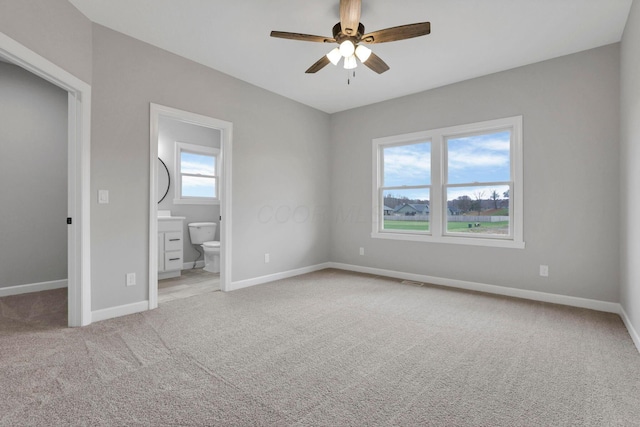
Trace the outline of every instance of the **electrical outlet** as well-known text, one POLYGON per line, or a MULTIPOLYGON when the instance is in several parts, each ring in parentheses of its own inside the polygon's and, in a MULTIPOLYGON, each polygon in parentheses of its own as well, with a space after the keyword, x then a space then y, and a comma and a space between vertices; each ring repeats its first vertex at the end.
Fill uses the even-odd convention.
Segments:
POLYGON ((362 256, 364 256, 364 249, 365 248, 361 247, 359 249, 359 254, 362 256))
POLYGON ((540 276, 543 277, 548 277, 549 275, 549 266, 547 265, 540 265, 539 272, 540 276))
POLYGON ((136 285, 136 274, 134 273, 127 273, 126 276, 126 286, 132 286, 136 285))
POLYGON ((270 261, 270 255, 269 253, 265 253, 264 257, 264 261, 265 263, 269 263, 270 261))

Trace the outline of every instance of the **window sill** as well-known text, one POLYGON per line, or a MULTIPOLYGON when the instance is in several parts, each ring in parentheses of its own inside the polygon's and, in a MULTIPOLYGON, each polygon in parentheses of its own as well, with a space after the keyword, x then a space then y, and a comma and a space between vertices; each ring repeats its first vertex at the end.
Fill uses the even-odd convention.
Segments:
POLYGON ((407 241, 414 241, 430 243, 440 243, 478 246, 504 248, 521 249, 525 249, 525 242, 512 240, 491 238, 473 237, 443 236, 421 235, 413 234, 381 232, 372 232, 370 237, 381 239, 407 241))
POLYGON ((191 205, 217 205, 221 204, 219 200, 212 200, 192 199, 174 199, 173 202, 174 204, 191 205))

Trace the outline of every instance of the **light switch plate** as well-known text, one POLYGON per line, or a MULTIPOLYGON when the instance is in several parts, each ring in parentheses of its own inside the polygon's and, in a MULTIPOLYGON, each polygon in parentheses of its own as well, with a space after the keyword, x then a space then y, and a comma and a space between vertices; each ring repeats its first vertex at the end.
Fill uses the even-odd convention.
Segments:
POLYGON ((98 190, 98 203, 101 204, 108 204, 109 202, 109 191, 107 190, 98 190))

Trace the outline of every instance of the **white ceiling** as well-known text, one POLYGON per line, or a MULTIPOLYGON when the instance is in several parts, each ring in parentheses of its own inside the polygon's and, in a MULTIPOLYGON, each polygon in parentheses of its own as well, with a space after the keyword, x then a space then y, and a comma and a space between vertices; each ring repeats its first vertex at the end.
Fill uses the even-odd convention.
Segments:
POLYGON ((268 34, 273 30, 330 36, 333 25, 339 21, 339 0, 68 0, 92 21, 218 70, 242 80, 329 113, 337 112, 584 50, 620 41, 633 0, 363 0, 361 20, 367 32, 415 22, 431 21, 431 35, 413 39, 369 46, 392 68, 380 76, 362 65, 356 69, 356 78, 347 86, 347 70, 330 64, 316 74, 304 74, 306 69, 335 46, 272 38, 268 34))

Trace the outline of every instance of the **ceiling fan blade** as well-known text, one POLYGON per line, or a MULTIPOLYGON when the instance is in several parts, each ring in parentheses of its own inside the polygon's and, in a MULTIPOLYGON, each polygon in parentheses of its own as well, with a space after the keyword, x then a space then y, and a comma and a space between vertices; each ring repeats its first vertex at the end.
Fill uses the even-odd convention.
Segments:
POLYGON ((367 60, 364 64, 372 70, 379 74, 383 73, 390 69, 390 67, 378 56, 372 52, 367 60))
POLYGON ((361 13, 361 0, 340 0, 340 20, 342 33, 348 36, 354 36, 357 34, 361 13))
POLYGON ((324 43, 334 43, 335 39, 328 37, 296 33, 277 31, 271 31, 270 37, 282 38, 294 40, 324 43))
POLYGON ((417 37, 430 34, 430 22, 421 22, 423 23, 418 23, 389 28, 373 32, 363 35, 361 41, 365 43, 380 43, 396 41, 417 37))
POLYGON ((322 57, 308 69, 304 72, 307 73, 316 73, 330 63, 330 60, 328 59, 326 55, 322 57))

